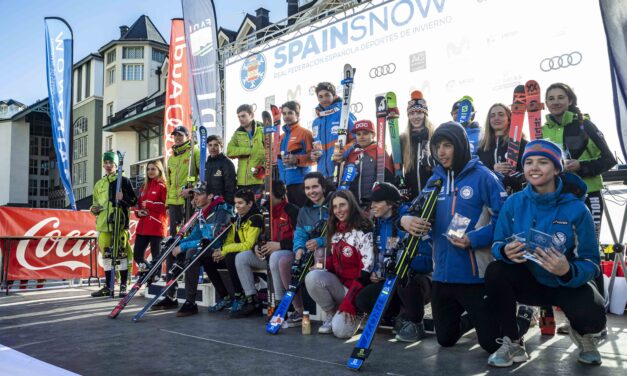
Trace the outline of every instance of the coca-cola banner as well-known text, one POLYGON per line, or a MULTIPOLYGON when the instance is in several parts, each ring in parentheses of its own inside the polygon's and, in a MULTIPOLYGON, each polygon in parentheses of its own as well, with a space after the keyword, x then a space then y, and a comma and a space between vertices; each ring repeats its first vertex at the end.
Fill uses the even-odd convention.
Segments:
MULTIPOLYGON (((95 275, 97 269, 99 277, 104 275, 96 240, 90 241, 86 239, 70 239, 74 237, 88 237, 97 238, 97 233, 95 229, 95 217, 88 211, 79 211, 27 208, 0 207, 0 244, 4 266, 8 259, 8 280, 37 279, 55 279, 88 278, 90 274, 95 275), (10 239, 15 237, 25 239, 10 239)), ((130 224, 131 244, 133 244, 137 219, 132 215, 130 224)))

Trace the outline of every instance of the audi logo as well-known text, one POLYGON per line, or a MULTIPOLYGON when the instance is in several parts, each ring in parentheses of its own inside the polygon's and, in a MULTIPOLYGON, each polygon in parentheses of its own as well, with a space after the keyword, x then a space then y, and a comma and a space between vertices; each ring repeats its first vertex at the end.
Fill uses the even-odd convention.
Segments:
POLYGON ((396 65, 393 63, 389 63, 381 66, 377 66, 370 69, 369 74, 370 78, 375 78, 380 77, 394 73, 396 69, 396 65))
POLYGON ((257 104, 256 103, 252 103, 250 104, 253 109, 253 112, 256 112, 257 108, 257 104))
POLYGON ((360 113, 363 109, 363 105, 361 102, 351 103, 351 112, 355 114, 358 113, 360 113))
POLYGON ((543 59, 540 63, 540 69, 545 72, 548 72, 552 70, 556 70, 573 66, 580 64, 582 60, 582 53, 575 51, 570 53, 543 59))

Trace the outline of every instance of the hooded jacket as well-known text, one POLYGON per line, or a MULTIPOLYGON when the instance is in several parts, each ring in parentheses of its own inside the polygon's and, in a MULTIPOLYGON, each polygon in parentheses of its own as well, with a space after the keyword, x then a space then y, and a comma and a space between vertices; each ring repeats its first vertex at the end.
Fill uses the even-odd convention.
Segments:
POLYGON ((566 257, 570 265, 570 270, 565 276, 559 277, 551 273, 532 261, 528 261, 524 264, 540 284, 550 287, 557 287, 562 286, 576 288, 595 278, 600 272, 598 266, 600 262, 599 249, 592 217, 584 202, 586 191, 586 185, 579 177, 571 173, 564 173, 556 178, 556 188, 555 192, 544 194, 538 194, 530 184, 522 191, 514 194, 506 202, 499 216, 495 231, 492 252, 495 258, 504 262, 513 263, 504 255, 503 249, 506 244, 505 239, 515 234, 524 233, 525 237, 531 227, 551 235, 555 244, 564 247, 566 257))
MULTIPOLYGON (((232 217, 232 211, 229 205, 225 203, 224 199, 220 196, 214 196, 214 197, 207 207, 208 208, 203 209, 203 216, 207 219, 199 220, 197 221, 190 234, 181 241, 180 246, 181 253, 183 253, 191 249, 196 249, 200 244, 202 239, 212 240, 222 231, 223 227, 229 223, 232 217)), ((220 245, 215 245, 216 250, 220 245)))
POLYGON ((246 186, 263 184, 263 180, 254 177, 252 169, 264 165, 265 152, 264 145, 264 135, 263 124, 253 120, 253 135, 249 134, 242 126, 238 127, 231 138, 227 146, 226 154, 230 159, 238 158, 237 181, 238 186, 246 186))
POLYGON ((245 215, 243 217, 237 216, 233 225, 230 229, 224 242, 221 253, 224 257, 228 253, 252 250, 264 228, 263 216, 260 212, 256 205, 253 205, 249 212, 245 215))
POLYGON ((571 159, 577 159, 580 163, 581 168, 576 173, 583 179, 587 186, 589 193, 597 192, 601 190, 603 185, 601 174, 613 167, 617 163, 604 138, 603 135, 593 123, 584 117, 583 123, 580 127, 576 113, 567 111, 563 114, 561 123, 557 123, 552 115, 546 115, 546 122, 542 128, 543 138, 548 139, 561 146, 563 150, 567 151, 571 159))
MULTIPOLYGON (((311 239, 311 235, 317 224, 321 221, 327 221, 328 217, 328 199, 321 205, 314 204, 311 200, 307 199, 305 205, 299 209, 294 235, 293 246, 293 252, 297 252, 300 249, 305 249, 306 242, 311 239)), ((321 236, 316 238, 315 237, 318 247, 326 247, 326 236, 321 236)))
POLYGON ((278 158, 277 162, 279 170, 280 179, 284 181, 287 186, 296 184, 300 184, 304 182, 304 176, 311 171, 311 166, 315 164, 310 158, 310 153, 312 149, 313 136, 311 132, 298 124, 298 123, 283 126, 283 132, 280 137, 280 152, 287 154, 289 153, 295 155, 297 159, 296 168, 290 169, 286 169, 281 158, 278 158))
MULTIPOLYGON (((185 205, 185 200, 182 196, 182 188, 186 186, 189 170, 191 143, 188 141, 181 145, 172 147, 173 154, 167 160, 167 168, 166 172, 167 178, 167 196, 166 205, 185 205)), ((197 178, 199 174, 200 158, 200 151, 197 145, 194 145, 194 156, 191 169, 193 176, 197 178)))
POLYGON ((226 202, 232 205, 234 204, 234 196, 236 189, 236 174, 233 162, 222 153, 219 153, 216 157, 208 156, 205 166, 204 179, 206 183, 208 192, 212 192, 216 195, 222 196, 226 202))
MULTIPOLYGON (((317 171, 322 173, 327 178, 332 177, 334 172, 335 164, 331 159, 338 136, 338 131, 341 114, 342 100, 338 97, 329 107, 325 108, 318 106, 316 109, 319 115, 312 123, 312 132, 314 141, 318 141, 321 143, 322 153, 317 165, 317 171)), ((352 113, 349 113, 347 136, 347 141, 345 148, 351 144, 355 140, 351 132, 354 126, 356 119, 352 113)))
POLYGON ((484 284, 484 273, 487 266, 493 259, 490 248, 492 244, 494 227, 500 210, 507 195, 495 174, 482 164, 477 157, 471 158, 469 145, 465 130, 457 123, 449 121, 437 128, 431 140, 432 155, 436 155, 434 146, 443 138, 450 140, 454 146, 454 159, 451 169, 445 169, 438 163, 428 183, 436 179, 442 179, 443 187, 438 196, 435 211, 435 220, 430 233, 429 241, 433 241, 434 274, 433 280, 439 282, 469 284, 484 284), (466 232, 471 244, 466 250, 454 246, 445 235, 455 213, 470 219, 466 232))
POLYGON ((146 183, 146 186, 142 186, 137 204, 137 208, 147 210, 147 215, 142 217, 138 217, 138 223, 136 231, 137 235, 155 236, 162 237, 166 235, 166 207, 165 203, 167 194, 167 189, 164 183, 154 178, 146 183))
POLYGON ((293 246, 294 233, 296 225, 299 209, 297 206, 288 202, 285 199, 271 208, 273 222, 271 223, 273 235, 272 241, 280 242, 280 250, 291 250, 293 246))

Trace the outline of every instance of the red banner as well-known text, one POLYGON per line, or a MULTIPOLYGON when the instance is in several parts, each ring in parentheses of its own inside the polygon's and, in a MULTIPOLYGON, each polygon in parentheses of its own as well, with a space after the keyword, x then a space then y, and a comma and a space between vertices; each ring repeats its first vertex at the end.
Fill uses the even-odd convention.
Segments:
MULTIPOLYGON (((0 207, 0 245, 4 264, 8 255, 9 271, 7 280, 87 278, 90 274, 90 255, 94 275, 98 267, 98 276, 103 276, 102 261, 97 245, 97 239, 93 241, 93 251, 91 248, 90 241, 86 239, 69 239, 73 237, 97 237, 95 226, 95 217, 88 211, 81 211, 0 207), (33 238, 29 239, 8 239, 11 237, 33 238)), ((131 244, 134 244, 135 232, 138 220, 131 214, 130 228, 131 244)))
POLYGON ((190 87, 186 46, 184 27, 184 23, 182 19, 172 19, 171 34, 169 57, 169 63, 166 90, 166 97, 164 117, 164 133, 165 161, 167 167, 167 160, 172 153, 172 148, 174 144, 174 140, 171 134, 175 127, 180 126, 185 126, 191 132, 191 111, 189 87, 190 87))

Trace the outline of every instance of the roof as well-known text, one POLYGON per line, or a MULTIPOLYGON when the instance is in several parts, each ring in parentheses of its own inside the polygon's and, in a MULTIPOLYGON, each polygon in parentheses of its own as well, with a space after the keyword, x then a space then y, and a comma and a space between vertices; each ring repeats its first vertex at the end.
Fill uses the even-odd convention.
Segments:
POLYGON ((27 106, 18 101, 11 99, 7 99, 9 100, 0 100, 0 104, 5 104, 8 106, 15 105, 19 107, 25 107, 27 106))
POLYGON ((100 48, 97 52, 101 53, 107 50, 115 44, 142 41, 155 44, 160 45, 167 49, 168 45, 163 37, 147 15, 141 15, 123 36, 116 40, 112 40, 100 48))
POLYGON ((73 67, 75 69, 79 67, 89 61, 93 59, 100 60, 102 61, 103 59, 101 55, 97 53, 90 53, 82 59, 75 63, 73 67))

